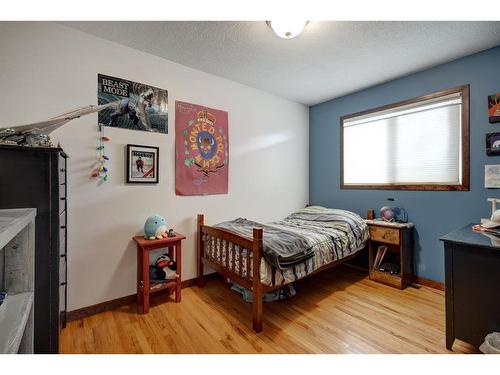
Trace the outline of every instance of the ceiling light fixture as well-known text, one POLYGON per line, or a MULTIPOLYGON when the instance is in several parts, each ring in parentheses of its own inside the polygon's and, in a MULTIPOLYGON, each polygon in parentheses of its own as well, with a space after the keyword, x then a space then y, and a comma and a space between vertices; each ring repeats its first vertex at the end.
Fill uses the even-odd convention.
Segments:
POLYGON ((290 20, 286 21, 280 20, 282 21, 266 21, 267 25, 273 30, 275 34, 281 38, 287 39, 291 39, 299 35, 303 31, 305 27, 308 23, 308 21, 304 21, 290 20))

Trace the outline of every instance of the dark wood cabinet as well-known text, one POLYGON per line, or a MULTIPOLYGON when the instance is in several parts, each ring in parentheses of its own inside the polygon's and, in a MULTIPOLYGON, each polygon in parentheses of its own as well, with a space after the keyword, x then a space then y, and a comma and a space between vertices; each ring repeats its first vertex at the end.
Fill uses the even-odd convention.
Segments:
POLYGON ((67 157, 61 148, 34 148, 6 145, 0 145, 0 164, 1 168, 0 187, 0 208, 29 208, 33 207, 37 209, 35 237, 35 291, 34 314, 34 353, 59 353, 59 331, 66 323, 67 281, 67 189, 67 157))
POLYGON ((500 238, 495 236, 473 231, 471 223, 440 238, 444 243, 446 298, 446 348, 451 350, 455 339, 459 339, 478 347, 484 340, 485 336, 489 333, 500 330, 500 238))

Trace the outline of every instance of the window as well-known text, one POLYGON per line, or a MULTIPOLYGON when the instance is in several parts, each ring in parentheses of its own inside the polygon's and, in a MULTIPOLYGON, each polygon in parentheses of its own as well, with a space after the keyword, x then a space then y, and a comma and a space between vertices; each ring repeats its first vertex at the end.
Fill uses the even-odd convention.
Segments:
POLYGON ((340 183, 342 189, 389 189, 412 190, 469 190, 469 85, 443 91, 370 110, 341 117, 341 127, 340 183))

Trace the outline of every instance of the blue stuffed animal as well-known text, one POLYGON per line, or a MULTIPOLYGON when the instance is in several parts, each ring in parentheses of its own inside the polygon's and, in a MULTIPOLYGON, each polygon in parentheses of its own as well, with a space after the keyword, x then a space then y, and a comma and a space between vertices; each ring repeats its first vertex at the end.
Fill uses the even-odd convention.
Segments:
POLYGON ((166 221, 161 215, 156 214, 147 218, 144 226, 145 238, 150 240, 166 238, 167 236, 167 226, 166 221))

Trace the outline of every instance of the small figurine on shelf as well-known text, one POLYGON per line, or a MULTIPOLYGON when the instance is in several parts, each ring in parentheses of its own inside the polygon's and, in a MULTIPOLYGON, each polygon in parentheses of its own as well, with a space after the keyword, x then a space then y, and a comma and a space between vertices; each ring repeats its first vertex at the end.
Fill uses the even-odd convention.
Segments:
MULTIPOLYGON (((380 209, 380 217, 385 221, 390 222, 407 223, 408 221, 408 216, 407 212, 404 208, 400 207, 393 207, 385 206, 380 209)), ((389 198, 386 200, 391 201, 396 201, 396 199, 394 198, 389 198)))
POLYGON ((167 232, 167 228, 166 221, 162 216, 156 214, 147 218, 144 226, 145 238, 150 240, 166 238, 168 236, 167 232))
POLYGON ((169 280, 177 278, 179 276, 176 272, 177 267, 175 262, 171 260, 168 254, 162 254, 162 255, 158 257, 155 264, 157 268, 163 272, 165 276, 164 275, 164 279, 169 280))
POLYGON ((175 237, 176 235, 173 229, 169 229, 168 233, 168 237, 175 237))

